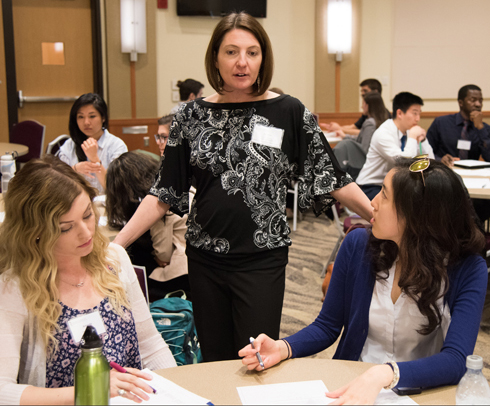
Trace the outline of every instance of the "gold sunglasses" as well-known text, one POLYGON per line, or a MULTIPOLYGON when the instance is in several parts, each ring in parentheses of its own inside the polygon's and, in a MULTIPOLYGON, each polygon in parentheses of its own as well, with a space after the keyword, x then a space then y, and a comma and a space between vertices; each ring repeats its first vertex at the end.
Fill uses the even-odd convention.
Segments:
POLYGON ((424 171, 430 166, 430 161, 427 153, 422 155, 418 155, 413 158, 418 160, 414 162, 410 165, 409 169, 410 171, 415 173, 419 172, 422 176, 424 187, 426 186, 424 177, 423 172, 424 171))

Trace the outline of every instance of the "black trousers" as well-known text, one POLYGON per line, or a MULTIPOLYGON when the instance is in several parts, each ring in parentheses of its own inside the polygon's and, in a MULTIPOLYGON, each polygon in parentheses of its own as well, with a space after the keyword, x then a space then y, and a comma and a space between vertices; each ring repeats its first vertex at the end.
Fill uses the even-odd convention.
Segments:
POLYGON ((203 357, 205 362, 235 359, 239 358, 238 351, 249 343, 249 337, 255 337, 261 333, 265 333, 275 340, 279 338, 281 316, 285 289, 285 266, 271 269, 252 271, 227 271, 214 269, 188 258, 189 281, 192 293, 195 323, 203 357))

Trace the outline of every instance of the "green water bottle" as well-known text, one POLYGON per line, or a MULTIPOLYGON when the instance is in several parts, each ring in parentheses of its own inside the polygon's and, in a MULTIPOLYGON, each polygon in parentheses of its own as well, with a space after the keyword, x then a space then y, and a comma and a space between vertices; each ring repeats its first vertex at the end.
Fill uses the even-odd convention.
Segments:
POLYGON ((76 364, 74 371, 75 393, 75 405, 108 405, 110 397, 110 367, 108 362, 102 352, 103 343, 92 324, 86 327, 83 337, 83 343, 81 347, 81 355, 76 364))

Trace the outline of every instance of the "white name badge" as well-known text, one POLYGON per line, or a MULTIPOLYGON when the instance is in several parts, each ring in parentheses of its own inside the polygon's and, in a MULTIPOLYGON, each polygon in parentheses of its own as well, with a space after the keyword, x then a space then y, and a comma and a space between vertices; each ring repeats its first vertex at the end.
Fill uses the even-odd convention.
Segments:
POLYGON ((274 148, 280 149, 281 147, 284 134, 284 131, 285 130, 273 127, 268 127, 257 123, 254 127, 251 141, 258 144, 268 146, 274 148))
POLYGON ((73 340, 77 345, 81 340, 86 328, 88 325, 92 325, 96 329, 98 336, 106 332, 106 329, 101 316, 98 310, 94 310, 96 311, 78 316, 71 319, 67 322, 73 340))
POLYGON ((471 141, 465 140, 458 140, 457 147, 457 149, 462 150, 470 150, 471 148, 471 141))

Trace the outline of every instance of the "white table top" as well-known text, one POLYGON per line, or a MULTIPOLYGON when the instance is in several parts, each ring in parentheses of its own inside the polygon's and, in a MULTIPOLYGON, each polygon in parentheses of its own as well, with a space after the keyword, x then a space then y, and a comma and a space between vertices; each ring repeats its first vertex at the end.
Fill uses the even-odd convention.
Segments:
POLYGON ((0 156, 5 154, 8 153, 17 152, 18 156, 22 156, 28 154, 29 150, 28 146, 20 144, 1 142, 0 143, 0 156))

